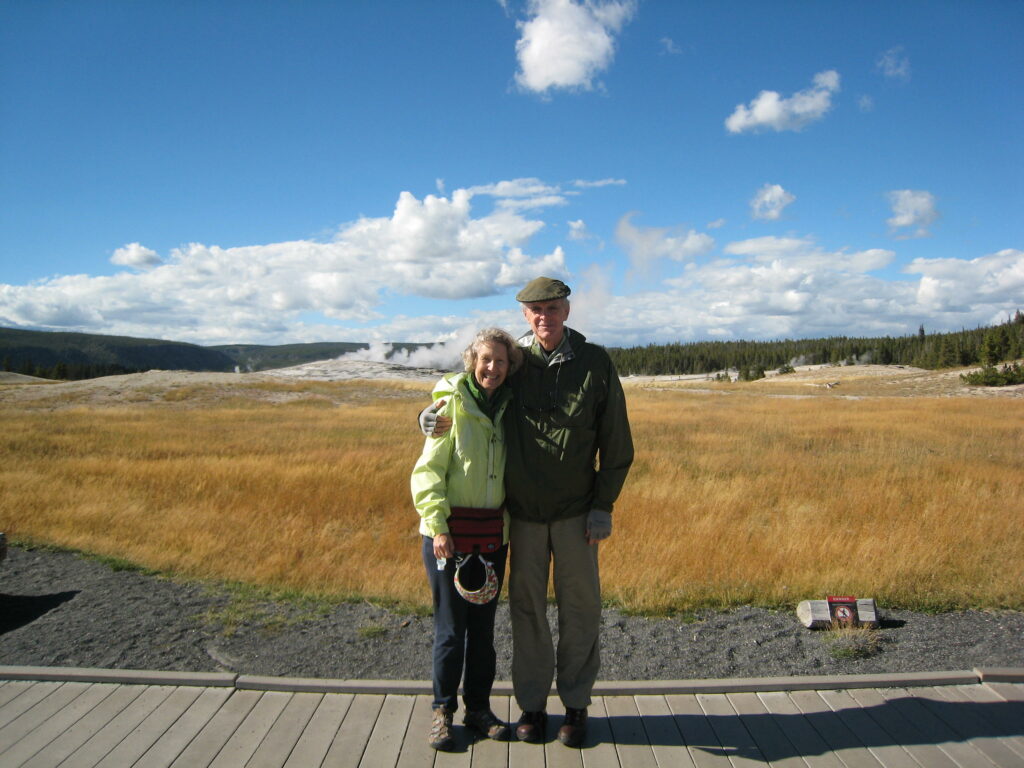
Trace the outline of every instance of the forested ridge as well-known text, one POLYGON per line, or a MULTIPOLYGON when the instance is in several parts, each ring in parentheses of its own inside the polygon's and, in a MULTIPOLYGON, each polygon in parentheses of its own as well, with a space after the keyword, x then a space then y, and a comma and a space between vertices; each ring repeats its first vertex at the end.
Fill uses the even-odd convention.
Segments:
POLYGON ((620 375, 712 374, 720 371, 764 371, 799 365, 828 364, 862 364, 907 365, 927 369, 955 368, 980 364, 992 366, 1004 361, 1017 359, 1024 355, 1024 316, 1019 309, 1013 317, 999 325, 947 333, 928 333, 922 325, 917 334, 899 337, 834 337, 814 339, 790 339, 774 341, 709 341, 650 345, 627 348, 608 348, 620 375))

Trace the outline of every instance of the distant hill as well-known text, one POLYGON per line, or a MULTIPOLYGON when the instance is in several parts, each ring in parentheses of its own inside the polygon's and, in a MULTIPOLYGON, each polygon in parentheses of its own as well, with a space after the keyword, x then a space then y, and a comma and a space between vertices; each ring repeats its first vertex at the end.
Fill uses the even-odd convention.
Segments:
POLYGON ((316 343, 276 345, 221 345, 208 347, 210 349, 219 352, 231 358, 242 371, 257 371, 287 367, 317 361, 335 358, 354 351, 368 348, 368 344, 348 342, 320 342, 316 343))
POLYGON ((66 332, 50 332, 0 328, 0 358, 3 370, 51 378, 84 378, 154 369, 166 369, 204 371, 234 371, 235 360, 223 352, 193 344, 163 340, 66 332))
MULTIPOLYGON (((277 345, 231 345, 205 346, 164 340, 68 332, 55 332, 0 328, 0 370, 45 378, 78 379, 156 369, 200 371, 258 371, 286 367, 335 358, 354 351, 368 348, 368 344, 351 342, 329 342, 277 345)), ((393 351, 414 349, 431 345, 401 343, 393 345, 393 351)))

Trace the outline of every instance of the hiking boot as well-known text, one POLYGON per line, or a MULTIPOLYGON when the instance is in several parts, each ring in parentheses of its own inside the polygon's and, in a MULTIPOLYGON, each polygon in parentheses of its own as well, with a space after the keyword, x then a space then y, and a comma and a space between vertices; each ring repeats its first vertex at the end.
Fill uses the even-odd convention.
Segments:
POLYGON ((536 711, 532 712, 523 712, 517 724, 516 731, 516 736, 518 740, 532 743, 538 743, 544 740, 546 735, 547 715, 545 711, 536 711))
POLYGON ((569 747, 579 747, 585 739, 587 726, 587 708, 575 709, 567 707, 563 723, 558 732, 557 738, 560 742, 569 747))
POLYGON ((464 717, 463 724, 490 739, 504 741, 509 738, 510 730, 507 724, 498 719, 490 709, 482 709, 480 710, 466 710, 464 717))
POLYGON ((452 731, 453 721, 453 712, 443 707, 433 709, 433 716, 430 731, 428 737, 428 742, 431 747, 437 750, 450 750, 454 747, 455 741, 452 731))

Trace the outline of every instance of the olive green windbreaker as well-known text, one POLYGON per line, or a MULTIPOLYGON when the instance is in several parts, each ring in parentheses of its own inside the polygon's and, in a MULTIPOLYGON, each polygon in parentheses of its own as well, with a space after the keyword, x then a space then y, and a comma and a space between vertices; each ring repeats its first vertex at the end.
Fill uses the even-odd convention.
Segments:
MULTIPOLYGON (((412 472, 411 487, 414 504, 421 518, 419 532, 431 537, 448 532, 447 520, 453 506, 497 509, 505 499, 504 480, 506 457, 502 414, 507 409, 511 393, 505 385, 493 396, 500 398, 493 421, 483 413, 468 389, 468 373, 454 373, 443 376, 432 392, 433 400, 445 399, 446 403, 437 414, 452 418, 452 427, 444 436, 426 438, 423 451, 412 472)), ((508 542, 509 517, 507 510, 504 514, 504 543, 508 542)))
POLYGON ((633 461, 633 446, 622 386, 612 361, 603 347, 588 343, 583 335, 566 327, 564 343, 547 360, 531 333, 519 340, 525 355, 522 368, 508 379, 514 395, 504 419, 508 455, 506 466, 506 500, 511 516, 529 521, 546 522, 573 517, 597 508, 611 512, 633 461))

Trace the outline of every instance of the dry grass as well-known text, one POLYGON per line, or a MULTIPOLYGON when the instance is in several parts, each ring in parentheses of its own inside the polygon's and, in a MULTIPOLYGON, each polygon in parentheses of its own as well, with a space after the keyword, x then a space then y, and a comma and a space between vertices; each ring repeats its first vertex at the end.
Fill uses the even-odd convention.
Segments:
MULTIPOLYGON (((1024 608, 1024 400, 955 398, 772 398, 733 388, 726 397, 630 388, 628 394, 638 458, 615 514, 615 535, 601 548, 604 595, 628 609, 655 612, 744 604, 784 605, 835 593, 874 597, 883 607, 945 608, 971 606, 1024 608)), ((157 391, 152 400, 113 408, 0 404, 0 526, 17 540, 53 543, 192 577, 216 578, 311 594, 422 603, 428 599, 407 478, 421 446, 413 417, 430 384, 365 382, 288 384, 269 386, 157 391)))

